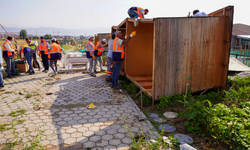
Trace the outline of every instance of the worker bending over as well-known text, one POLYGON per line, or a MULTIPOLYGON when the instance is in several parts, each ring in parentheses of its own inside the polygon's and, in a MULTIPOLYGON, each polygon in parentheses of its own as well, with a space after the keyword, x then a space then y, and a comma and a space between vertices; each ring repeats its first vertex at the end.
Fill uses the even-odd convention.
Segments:
POLYGON ((15 68, 15 64, 13 60, 13 59, 15 55, 15 53, 14 52, 18 50, 16 48, 14 51, 12 44, 11 46, 12 38, 11 36, 8 36, 6 41, 3 44, 3 57, 6 63, 7 77, 11 77, 13 74, 14 76, 19 75, 16 72, 15 68))
POLYGON ((21 57, 22 59, 21 54, 25 54, 24 55, 28 63, 29 67, 29 68, 28 72, 25 72, 30 74, 30 75, 35 73, 33 68, 32 65, 32 59, 33 55, 31 50, 29 46, 25 45, 21 45, 19 49, 21 50, 20 53, 20 59, 21 57))
POLYGON ((148 9, 143 9, 139 7, 131 7, 128 11, 128 15, 132 18, 139 18, 137 17, 142 18, 144 18, 144 15, 147 15, 149 11, 148 9))
POLYGON ((54 71, 54 75, 58 74, 57 73, 57 60, 61 60, 61 49, 59 45, 57 44, 56 43, 56 39, 54 38, 53 37, 51 41, 52 43, 50 46, 50 48, 48 52, 48 57, 51 69, 54 71), (54 63, 55 69, 53 66, 54 63))
POLYGON ((88 58, 89 64, 89 75, 95 77, 97 76, 93 73, 92 69, 93 65, 93 59, 96 59, 95 55, 94 57, 95 45, 94 46, 93 42, 94 37, 93 36, 89 36, 88 40, 89 40, 86 47, 87 47, 86 50, 87 48, 86 53, 86 57, 88 58))
POLYGON ((94 61, 94 73, 97 73, 96 68, 97 60, 99 63, 100 67, 100 71, 103 72, 106 70, 103 70, 102 65, 102 57, 101 57, 104 50, 105 49, 103 48, 108 46, 108 44, 106 44, 106 39, 102 39, 101 41, 98 41, 96 47, 95 46, 96 50, 95 49, 94 54, 96 58, 94 61))
POLYGON ((206 16, 208 15, 204 12, 200 12, 199 10, 194 10, 193 13, 193 17, 201 17, 206 16))
POLYGON ((136 33, 134 30, 131 34, 127 39, 123 40, 120 39, 122 39, 122 35, 121 31, 117 31, 116 34, 116 36, 113 42, 113 49, 112 60, 114 64, 113 70, 112 83, 112 87, 116 89, 120 89, 120 87, 118 85, 118 79, 120 72, 122 64, 122 61, 124 61, 125 54, 124 49, 124 45, 128 43, 131 38, 135 35, 136 35, 136 33))
POLYGON ((42 66, 41 65, 41 63, 38 56, 37 57, 37 53, 38 47, 37 49, 38 44, 34 41, 32 41, 28 38, 25 39, 25 40, 32 51, 33 55, 33 59, 34 61, 37 65, 39 69, 38 70, 39 72, 42 66))
POLYGON ((42 37, 41 35, 40 40, 39 47, 37 48, 39 48, 42 59, 43 64, 44 68, 45 69, 41 72, 43 72, 47 73, 49 69, 48 54, 49 49, 50 51, 50 47, 49 43, 45 42, 43 35, 42 37))
POLYGON ((108 43, 108 47, 109 51, 108 49, 107 60, 106 58, 107 62, 107 69, 106 82, 112 82, 113 66, 112 68, 113 62, 112 62, 113 46, 113 42, 115 38, 115 34, 114 32, 111 36, 111 38, 108 43))

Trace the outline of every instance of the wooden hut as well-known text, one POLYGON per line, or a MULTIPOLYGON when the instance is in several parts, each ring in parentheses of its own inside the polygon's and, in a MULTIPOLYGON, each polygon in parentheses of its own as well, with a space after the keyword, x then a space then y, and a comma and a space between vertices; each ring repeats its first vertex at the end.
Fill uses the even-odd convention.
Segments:
POLYGON ((125 49, 125 58, 122 69, 124 75, 139 87, 141 85, 144 92, 146 92, 155 99, 157 99, 163 95, 171 95, 179 93, 184 93, 189 86, 192 92, 196 92, 217 87, 220 90, 224 90, 226 87, 227 74, 228 70, 230 46, 232 29, 234 7, 232 5, 211 13, 206 17, 185 17, 165 18, 141 19, 137 27, 134 26, 134 19, 128 18, 118 25, 118 30, 122 32, 124 36, 129 34, 133 31, 137 32, 136 36, 133 37, 125 49))

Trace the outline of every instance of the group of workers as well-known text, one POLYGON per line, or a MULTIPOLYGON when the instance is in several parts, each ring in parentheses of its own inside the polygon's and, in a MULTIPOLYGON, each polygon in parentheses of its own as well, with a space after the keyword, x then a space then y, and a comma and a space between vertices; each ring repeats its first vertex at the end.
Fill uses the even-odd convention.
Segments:
MULTIPOLYGON (((22 54, 25 58, 29 66, 29 70, 25 73, 34 74, 35 72, 32 65, 32 59, 37 64, 39 72, 42 67, 42 65, 39 58, 41 54, 42 61, 44 68, 43 72, 48 73, 49 65, 56 75, 57 73, 57 60, 61 60, 61 55, 62 49, 59 42, 53 37, 51 41, 52 44, 45 42, 44 37, 40 37, 40 43, 32 41, 28 38, 25 39, 28 45, 21 45, 18 49, 14 49, 11 44, 13 38, 9 36, 3 45, 3 56, 0 55, 0 69, 3 62, 2 56, 6 63, 6 67, 7 77, 15 76, 20 75, 16 73, 15 66, 13 59, 15 55, 15 51, 19 50, 20 58, 23 59, 22 54), (55 67, 54 69, 53 64, 55 67)), ((86 46, 86 56, 89 62, 89 75, 95 77, 97 72, 96 67, 98 61, 100 65, 100 71, 102 72, 106 71, 102 67, 102 54, 105 46, 109 49, 107 56, 107 69, 106 82, 112 82, 112 87, 116 89, 121 89, 118 85, 118 78, 125 55, 124 49, 129 41, 136 33, 134 30, 129 37, 126 35, 124 39, 122 39, 123 35, 119 30, 117 32, 110 34, 110 36, 105 39, 99 40, 95 46, 93 43, 94 39, 93 35, 88 37, 88 42, 86 46), (108 43, 105 42, 111 37, 108 43)), ((138 7, 131 7, 128 11, 128 15, 132 18, 144 18, 144 16, 148 14, 149 10, 138 7)), ((207 16, 205 12, 201 12, 198 10, 193 10, 193 17, 207 16)), ((0 87, 4 87, 2 74, 0 74, 0 87)))
MULTIPOLYGON (((45 70, 41 71, 47 73, 49 69, 49 65, 55 74, 57 74, 57 61, 61 59, 61 55, 62 49, 59 42, 54 38, 52 38, 51 43, 51 44, 47 43, 42 35, 40 38, 40 42, 39 45, 36 41, 32 41, 28 38, 25 39, 27 45, 24 44, 20 46, 17 46, 17 49, 14 49, 11 43, 13 39, 12 38, 11 36, 8 36, 6 41, 3 44, 3 53, 1 53, 0 60, 0 68, 3 62, 2 58, 5 60, 6 64, 6 69, 7 77, 9 77, 21 75, 16 72, 15 65, 15 63, 13 59, 16 55, 15 51, 19 51, 20 58, 24 61, 24 56, 29 66, 29 70, 25 73, 29 73, 30 75, 35 73, 35 72, 32 65, 32 58, 39 68, 38 70, 39 72, 43 65, 45 70), (40 59, 40 56, 41 56, 43 64, 42 66, 40 59)), ((4 87, 3 80, 2 72, 0 69, 0 87, 4 87)))
MULTIPOLYGON (((88 37, 88 42, 86 46, 87 47, 86 56, 88 58, 89 62, 89 75, 95 77, 96 77, 96 63, 94 63, 94 68, 93 65, 93 61, 97 61, 102 54, 103 52, 104 47, 108 47, 109 50, 107 56, 107 70, 106 81, 108 82, 112 82, 112 87, 115 89, 120 89, 119 85, 118 84, 118 77, 120 73, 121 67, 124 60, 125 55, 124 48, 131 38, 137 33, 134 31, 129 35, 131 36, 126 36, 124 37, 126 38, 122 39, 123 36, 120 30, 116 32, 111 34, 111 39, 110 39, 108 44, 105 43, 108 38, 109 40, 109 36, 107 39, 103 39, 100 41, 98 41, 96 47, 93 43, 94 39, 93 35, 88 37)), ((101 62, 99 62, 101 71, 102 71, 101 62)))

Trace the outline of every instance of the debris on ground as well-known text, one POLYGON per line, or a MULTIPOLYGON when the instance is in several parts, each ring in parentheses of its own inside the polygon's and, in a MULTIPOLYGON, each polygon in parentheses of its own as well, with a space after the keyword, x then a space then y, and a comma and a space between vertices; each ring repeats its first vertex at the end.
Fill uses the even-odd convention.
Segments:
POLYGON ((163 114, 166 118, 173 119, 171 118, 175 118, 179 115, 177 113, 173 112, 166 112, 163 114))
POLYGON ((86 106, 88 109, 92 109, 96 107, 92 102, 90 105, 86 106))
POLYGON ((193 143, 193 139, 189 136, 184 134, 178 133, 179 134, 175 134, 174 137, 176 140, 177 138, 178 143, 189 143, 189 144, 193 143))
POLYGON ((164 132, 172 132, 176 131, 176 128, 173 126, 169 124, 163 124, 159 126, 158 129, 160 130, 164 130, 164 132))

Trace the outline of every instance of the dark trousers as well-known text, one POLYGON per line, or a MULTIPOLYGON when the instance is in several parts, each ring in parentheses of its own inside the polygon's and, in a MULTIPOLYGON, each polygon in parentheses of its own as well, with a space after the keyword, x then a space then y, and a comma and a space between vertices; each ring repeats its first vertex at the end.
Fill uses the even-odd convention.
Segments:
POLYGON ((112 84, 114 87, 118 86, 118 77, 119 77, 122 64, 123 63, 112 63, 114 64, 113 68, 112 83, 112 84))
POLYGON ((49 70, 48 56, 49 55, 42 54, 42 60, 45 70, 49 70))
POLYGON ((13 74, 16 74, 15 65, 14 60, 13 62, 13 58, 5 58, 6 65, 7 75, 10 76, 13 74))
POLYGON ((37 64, 38 68, 42 68, 41 67, 38 62, 36 56, 36 52, 34 53, 33 51, 33 61, 37 64))

